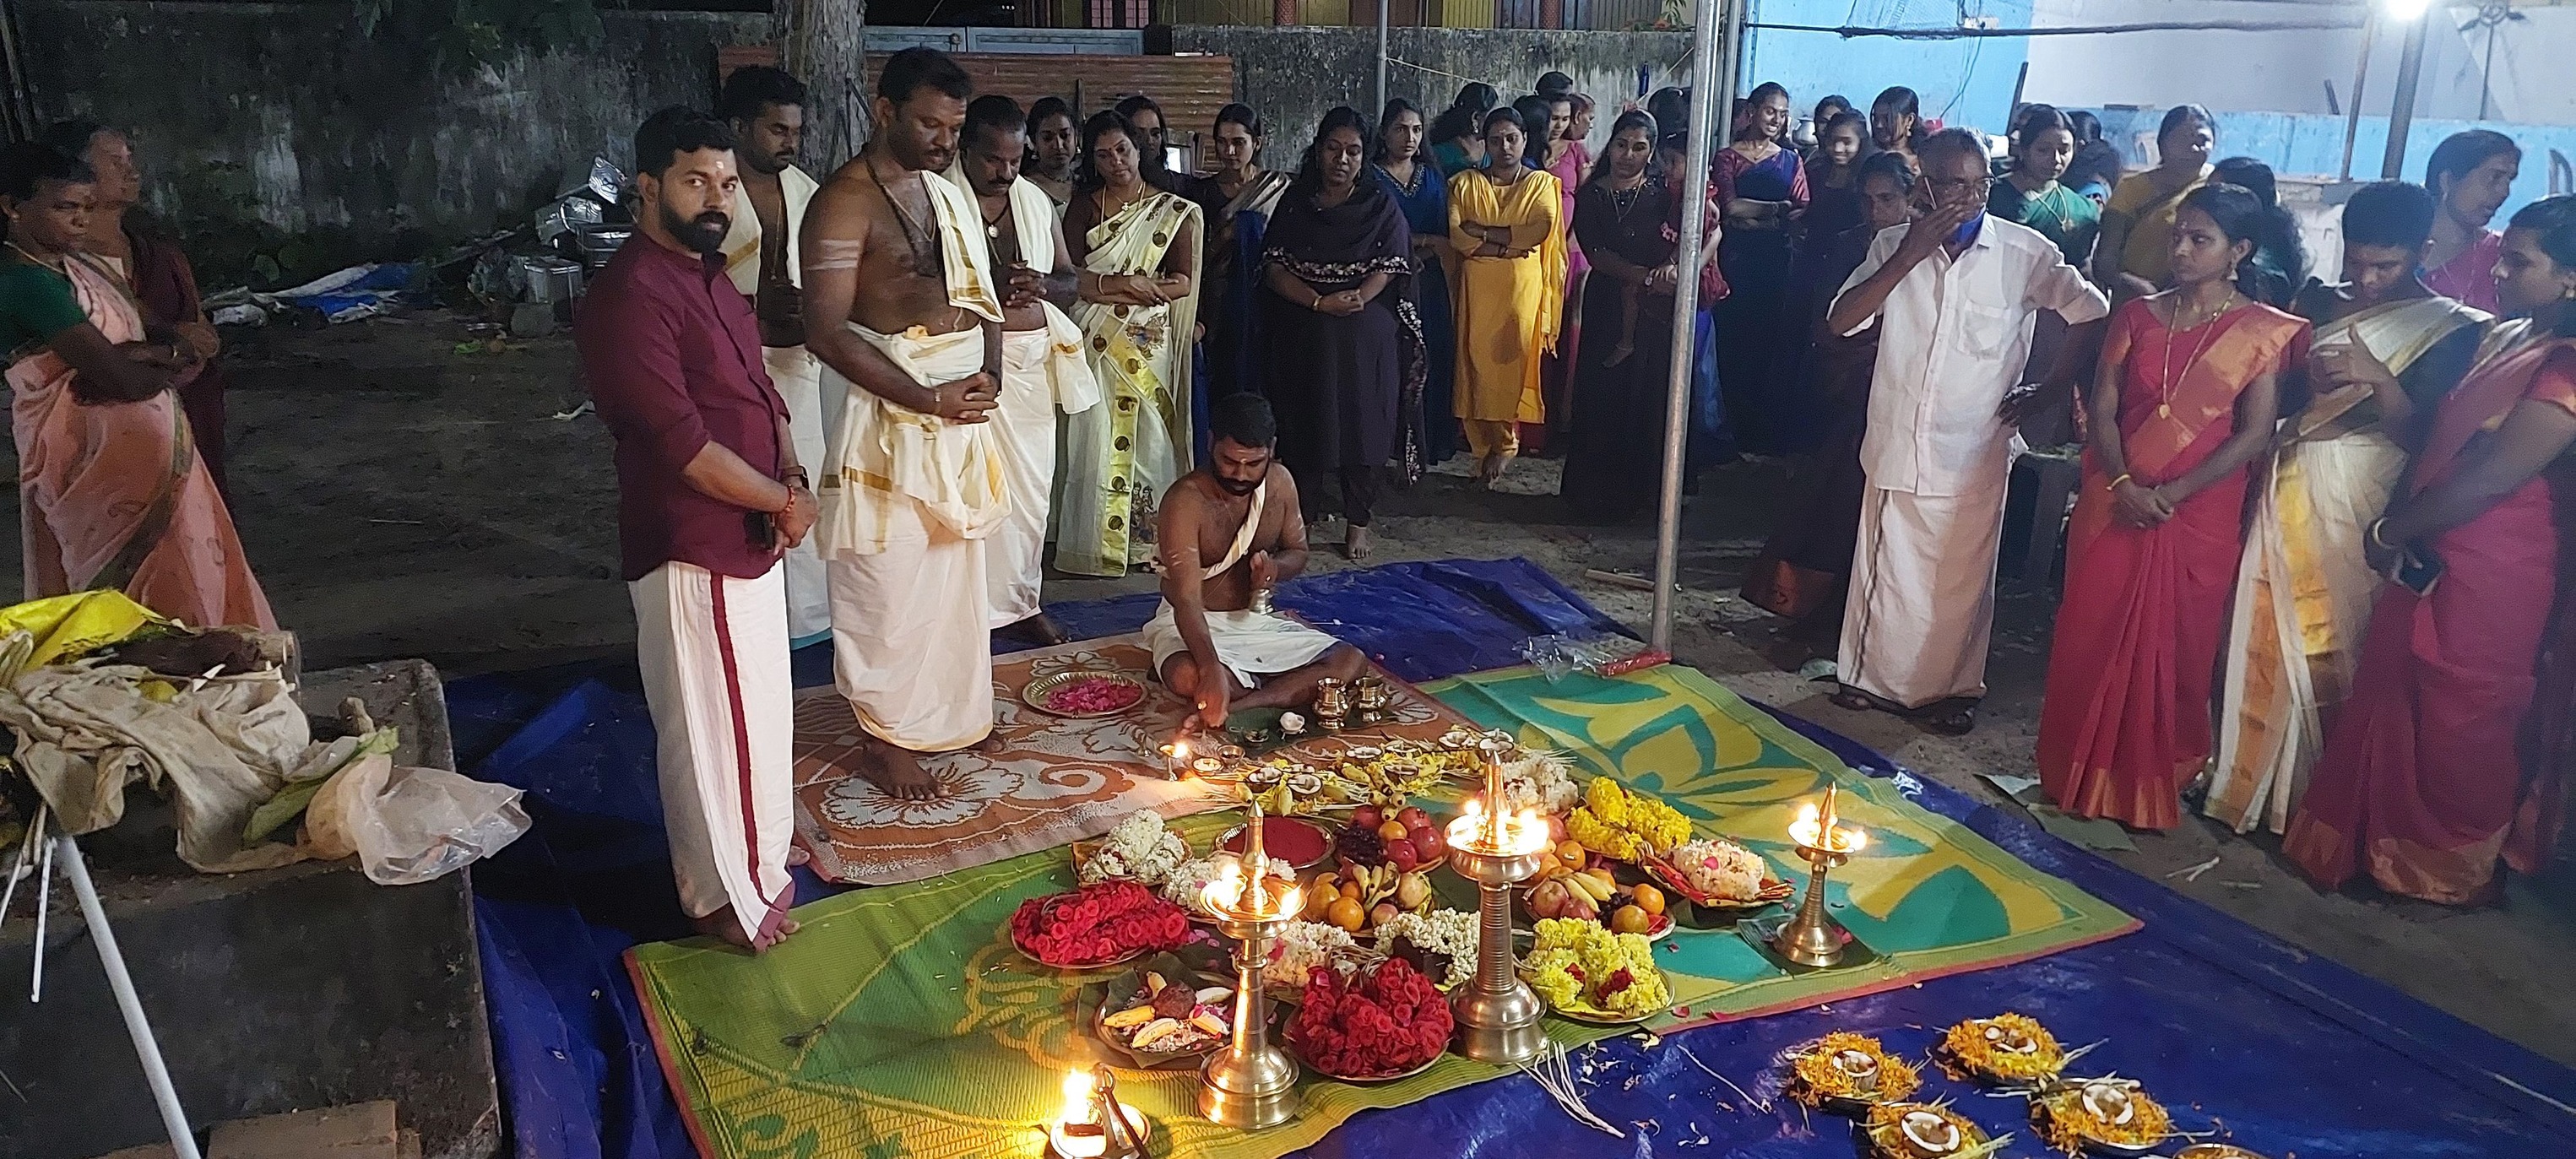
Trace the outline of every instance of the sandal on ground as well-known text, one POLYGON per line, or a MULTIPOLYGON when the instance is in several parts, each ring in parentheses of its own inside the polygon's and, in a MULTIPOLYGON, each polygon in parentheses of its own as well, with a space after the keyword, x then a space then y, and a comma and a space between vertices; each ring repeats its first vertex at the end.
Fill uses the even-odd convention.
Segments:
POLYGON ((1869 711, 1878 707, 1876 701, 1865 693, 1845 687, 1828 698, 1833 705, 1852 711, 1869 711))
POLYGON ((1919 717, 1920 723, 1930 730, 1943 735, 1956 736, 1966 735, 1974 729, 1977 705, 1972 703, 1935 706, 1927 710, 1919 717))

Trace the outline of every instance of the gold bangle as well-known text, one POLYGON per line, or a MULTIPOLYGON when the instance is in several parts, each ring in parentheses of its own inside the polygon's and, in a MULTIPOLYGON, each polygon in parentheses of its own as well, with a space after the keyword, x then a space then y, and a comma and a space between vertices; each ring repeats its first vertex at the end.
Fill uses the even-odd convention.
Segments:
POLYGON ((2114 492, 2120 485, 2133 480, 2133 474, 2123 473, 2109 482, 2105 489, 2114 492))

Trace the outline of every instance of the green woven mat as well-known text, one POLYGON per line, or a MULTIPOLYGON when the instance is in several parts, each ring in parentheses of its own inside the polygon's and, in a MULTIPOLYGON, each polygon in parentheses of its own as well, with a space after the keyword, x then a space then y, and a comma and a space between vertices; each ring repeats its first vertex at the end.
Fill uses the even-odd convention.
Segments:
MULTIPOLYGON (((1079 1005, 1083 984, 1108 975, 1067 975, 1035 965, 1011 948, 1003 925, 1020 900, 1071 887, 1065 856, 1029 855, 914 884, 856 891, 798 909, 802 931, 762 958, 703 940, 636 946, 628 958, 666 1069, 704 1154, 716 1159, 822 1156, 958 1159, 1038 1155, 1041 1123, 1057 1108, 1062 1072, 1098 1058, 1079 1005)), ((1870 828, 1872 849, 1831 880, 1837 915, 1883 954, 1870 966, 1796 977, 1777 971, 1728 931, 1677 931, 1656 943, 1689 1021, 1738 1016, 1890 988, 1922 977, 2026 959, 2133 929, 2131 919, 1862 776, 1696 672, 1670 666, 1610 680, 1578 676, 1553 685, 1523 669, 1444 680, 1425 689, 1469 717, 1571 754, 1581 766, 1663 794, 1709 833, 1736 836, 1781 863, 1789 811, 1832 781, 1843 786, 1844 816, 1870 828)), ((1122 1095, 1154 1118, 1157 1155, 1265 1159, 1311 1144, 1359 1109, 1400 1105, 1509 1072, 1451 1057, 1411 1080, 1365 1088, 1310 1079, 1300 1120, 1258 1135, 1220 1129, 1194 1117, 1195 1074, 1121 1072, 1122 1095)), ((1226 818, 1203 816, 1179 824, 1201 849, 1226 818)), ((1571 1044, 1610 1032, 1550 1020, 1551 1033, 1571 1044)))

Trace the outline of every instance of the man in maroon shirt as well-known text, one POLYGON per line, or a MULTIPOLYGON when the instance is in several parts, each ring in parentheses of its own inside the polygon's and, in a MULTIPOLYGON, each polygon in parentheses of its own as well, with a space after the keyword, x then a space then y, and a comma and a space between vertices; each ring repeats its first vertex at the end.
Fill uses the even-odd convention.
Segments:
POLYGON ((623 568, 638 619, 637 653, 656 730, 661 795, 681 900, 701 931, 761 951, 791 933, 794 888, 785 871, 791 835, 792 697, 782 556, 812 528, 818 509, 794 454, 786 407, 765 370, 755 312, 726 276, 721 252, 739 182, 730 129, 705 114, 674 107, 652 115, 635 134, 639 228, 588 291, 574 330, 587 386, 616 443, 623 568))

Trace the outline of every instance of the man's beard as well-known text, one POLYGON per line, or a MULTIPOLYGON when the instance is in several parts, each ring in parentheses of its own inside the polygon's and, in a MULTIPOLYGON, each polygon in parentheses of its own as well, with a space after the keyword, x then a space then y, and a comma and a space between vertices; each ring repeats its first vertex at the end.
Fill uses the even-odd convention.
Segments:
POLYGON ((1249 496, 1259 489, 1263 480, 1239 481, 1217 474, 1214 481, 1229 495, 1240 497, 1249 496))
POLYGON ((721 211, 709 211, 699 214, 693 219, 682 217, 666 203, 660 210, 661 224, 681 244, 702 255, 713 255, 721 251, 724 239, 730 230, 730 217, 721 211))

